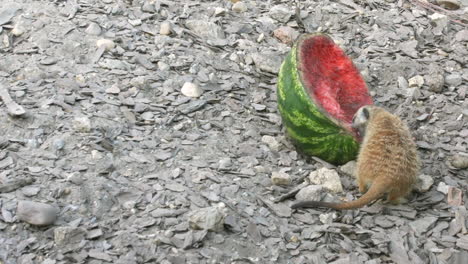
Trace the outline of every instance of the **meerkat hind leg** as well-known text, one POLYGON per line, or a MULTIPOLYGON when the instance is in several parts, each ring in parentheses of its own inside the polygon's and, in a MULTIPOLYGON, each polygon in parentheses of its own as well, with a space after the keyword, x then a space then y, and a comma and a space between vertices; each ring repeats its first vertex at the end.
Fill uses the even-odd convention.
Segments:
POLYGON ((407 200, 404 196, 405 193, 400 192, 402 191, 395 190, 391 190, 388 194, 386 202, 390 204, 396 205, 406 203, 407 201, 407 200))
POLYGON ((359 187, 360 194, 361 193, 366 193, 370 187, 372 183, 366 182, 363 180, 359 179, 358 183, 359 187))

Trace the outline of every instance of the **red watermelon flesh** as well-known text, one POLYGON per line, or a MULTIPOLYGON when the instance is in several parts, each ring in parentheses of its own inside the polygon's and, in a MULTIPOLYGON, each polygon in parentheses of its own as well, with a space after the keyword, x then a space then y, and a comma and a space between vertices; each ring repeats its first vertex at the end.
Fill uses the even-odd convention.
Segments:
POLYGON ((350 59, 346 55, 340 47, 334 43, 332 39, 325 35, 317 35, 317 36, 303 40, 300 50, 301 55, 299 56, 303 61, 299 62, 299 66, 302 78, 310 96, 324 109, 327 114, 340 121, 349 130, 355 112, 362 106, 372 104, 372 99, 368 93, 367 87, 358 70, 350 59))

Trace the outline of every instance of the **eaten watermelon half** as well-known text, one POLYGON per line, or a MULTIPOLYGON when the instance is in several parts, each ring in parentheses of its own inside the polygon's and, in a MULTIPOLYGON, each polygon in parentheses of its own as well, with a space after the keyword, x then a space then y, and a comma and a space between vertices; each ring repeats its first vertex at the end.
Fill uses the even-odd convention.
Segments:
POLYGON ((314 34, 305 34, 300 36, 285 59, 280 69, 277 89, 278 107, 288 134, 301 153, 318 157, 324 160, 337 165, 345 163, 356 158, 359 147, 359 139, 357 134, 351 126, 353 115, 361 106, 368 105, 373 103, 365 82, 356 67, 339 46, 328 36, 324 34, 318 33, 314 34))

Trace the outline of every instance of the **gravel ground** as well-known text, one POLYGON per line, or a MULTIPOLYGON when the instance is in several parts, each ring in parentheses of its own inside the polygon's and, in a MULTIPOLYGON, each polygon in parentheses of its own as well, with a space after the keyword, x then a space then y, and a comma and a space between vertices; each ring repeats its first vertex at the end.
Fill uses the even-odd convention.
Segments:
POLYGON ((441 1, 436 5, 421 1, 346 0, 300 1, 297 11, 292 1, 240 1, 74 0, 64 1, 0 0, 0 263, 378 263, 465 263, 468 256, 467 207, 468 111, 468 2, 461 0, 461 6, 446 5, 456 1, 441 1), (290 210, 295 191, 304 187, 303 181, 311 173, 338 172, 344 192, 333 193, 319 186, 312 187, 313 194, 326 199, 354 198, 359 195, 353 179, 346 172, 353 164, 338 168, 297 153, 284 133, 276 103, 277 72, 294 39, 302 32, 326 32, 346 51, 361 71, 376 103, 398 114, 407 121, 416 139, 423 164, 420 191, 411 197, 408 204, 388 206, 378 202, 362 209, 342 212, 327 210, 290 210))

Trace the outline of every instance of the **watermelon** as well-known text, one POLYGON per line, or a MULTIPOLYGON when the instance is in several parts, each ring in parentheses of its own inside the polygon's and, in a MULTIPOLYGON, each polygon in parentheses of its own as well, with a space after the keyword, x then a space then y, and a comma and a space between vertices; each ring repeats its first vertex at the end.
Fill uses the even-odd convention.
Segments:
POLYGON ((316 33, 314 34, 305 34, 300 36, 283 62, 280 69, 277 88, 278 107, 287 133, 299 151, 307 155, 315 156, 336 165, 343 164, 356 158, 359 146, 359 137, 357 133, 351 126, 353 115, 362 106, 372 104, 373 102, 366 85, 358 70, 353 63, 333 40, 325 34, 316 33))

